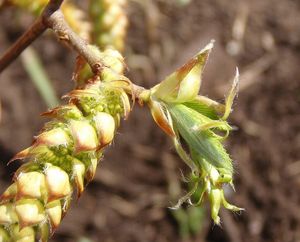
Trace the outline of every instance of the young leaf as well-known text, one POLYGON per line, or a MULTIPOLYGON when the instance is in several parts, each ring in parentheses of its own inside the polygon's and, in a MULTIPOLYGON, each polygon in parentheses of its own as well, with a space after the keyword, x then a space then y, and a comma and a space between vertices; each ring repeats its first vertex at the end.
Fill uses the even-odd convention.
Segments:
POLYGON ((153 90, 153 94, 156 98, 166 102, 185 102, 193 100, 197 95, 200 89, 201 81, 201 76, 210 52, 213 47, 213 42, 210 42, 207 46, 198 53, 195 57, 191 59, 184 65, 177 70, 169 76, 157 86, 153 90))

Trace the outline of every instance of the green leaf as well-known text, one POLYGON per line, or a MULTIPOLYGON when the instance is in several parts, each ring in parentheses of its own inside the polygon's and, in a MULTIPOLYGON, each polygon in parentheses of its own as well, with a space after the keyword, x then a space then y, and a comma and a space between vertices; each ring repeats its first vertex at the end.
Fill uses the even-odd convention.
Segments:
POLYGON ((197 127, 207 124, 210 119, 190 108, 184 105, 180 104, 176 104, 174 105, 168 105, 169 111, 172 117, 174 126, 178 131, 189 147, 193 149, 202 157, 208 162, 217 168, 223 168, 231 173, 233 169, 231 160, 229 156, 218 138, 214 134, 210 129, 198 131, 197 127))
POLYGON ((215 120, 219 119, 218 115, 215 109, 209 106, 202 102, 195 100, 192 101, 183 103, 183 105, 187 106, 187 107, 192 109, 198 112, 211 119, 215 120))
POLYGON ((183 104, 208 117, 215 120, 219 119, 219 116, 223 115, 225 111, 225 105, 217 102, 209 98, 204 96, 198 95, 195 99, 188 102, 184 102, 183 104))

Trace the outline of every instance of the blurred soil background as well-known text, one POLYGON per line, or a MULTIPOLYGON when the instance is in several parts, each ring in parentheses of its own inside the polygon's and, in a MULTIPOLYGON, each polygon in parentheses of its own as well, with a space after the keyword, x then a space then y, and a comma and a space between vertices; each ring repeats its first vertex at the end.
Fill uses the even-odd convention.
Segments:
MULTIPOLYGON (((237 65, 240 69, 241 79, 239 96, 235 103, 234 109, 229 122, 238 128, 229 139, 227 147, 234 160, 236 173, 235 177, 236 193, 228 189, 227 200, 247 210, 239 215, 221 210, 222 227, 215 226, 209 216, 208 207, 197 211, 198 215, 192 218, 193 227, 190 231, 178 222, 178 217, 168 208, 184 193, 184 184, 181 180, 180 170, 185 169, 165 134, 156 127, 147 110, 136 105, 128 121, 123 122, 114 143, 108 150, 98 169, 94 182, 90 183, 79 202, 75 202, 51 241, 138 242, 178 242, 182 241, 263 242, 300 242, 300 46, 300 0, 254 0, 250 1, 234 0, 195 0, 182 6, 174 0, 131 0, 127 10, 130 22, 125 55, 129 70, 128 75, 135 83, 148 87, 153 86, 192 56, 213 38, 216 42, 204 75, 201 93, 219 101, 223 101, 225 93, 229 88, 237 65)), ((18 151, 30 145, 31 141, 46 120, 39 116, 47 107, 24 70, 22 63, 18 58, 0 77, 0 98, 2 106, 2 119, 0 125, 0 191, 5 189, 19 163, 6 166, 7 161, 18 151)), ((75 55, 56 42, 52 34, 48 33, 34 43, 33 48, 38 52, 56 91, 58 97, 74 88, 71 79, 75 55)), ((31 23, 33 17, 9 7, 0 13, 0 52, 4 52, 31 23)))

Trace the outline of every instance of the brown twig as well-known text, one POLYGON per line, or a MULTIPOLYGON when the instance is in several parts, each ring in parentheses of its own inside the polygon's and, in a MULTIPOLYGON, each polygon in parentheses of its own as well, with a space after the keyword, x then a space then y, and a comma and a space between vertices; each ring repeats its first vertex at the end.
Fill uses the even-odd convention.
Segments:
POLYGON ((41 20, 41 18, 38 18, 33 24, 28 31, 25 32, 3 55, 0 60, 0 73, 14 61, 22 52, 25 49, 47 29, 41 20))
POLYGON ((56 10, 49 18, 45 19, 45 22, 48 27, 54 31, 59 40, 65 43, 74 50, 86 60, 91 67, 94 73, 97 74, 101 69, 102 64, 100 59, 99 58, 89 47, 88 43, 78 36, 70 27, 66 21, 64 17, 64 16, 60 10, 56 10))
MULTIPOLYGON (((46 19, 45 20, 47 27, 53 30, 60 41, 64 42, 68 46, 74 50, 85 59, 90 66, 92 70, 95 74, 99 74, 103 66, 102 61, 98 56, 93 50, 90 45, 75 33, 70 27, 66 21, 61 11, 57 10, 46 19)), ((132 83, 130 90, 125 90, 130 94, 131 94, 142 102, 145 98, 140 95, 146 90, 142 87, 132 83)))
MULTIPOLYGON (((64 0, 51 0, 47 6, 46 6, 41 15, 35 22, 13 45, 4 55, 0 60, 0 73, 16 58, 22 53, 22 51, 36 39, 48 28, 52 29, 60 41, 64 42, 68 46, 74 50, 85 59, 92 69, 95 74, 99 74, 103 66, 102 61, 98 56, 93 50, 88 43, 78 36, 70 27, 66 21, 63 15, 59 8, 64 0)), ((142 102, 145 97, 140 96, 146 88, 133 84, 132 84, 130 90, 127 90, 129 94, 133 94, 133 98, 137 98, 142 102)))
POLYGON ((58 9, 59 9, 63 1, 64 0, 51 0, 46 6, 41 15, 24 34, 8 49, 0 59, 0 73, 14 61, 22 52, 27 47, 41 35, 47 29, 47 25, 45 24, 45 20, 46 20, 58 9))

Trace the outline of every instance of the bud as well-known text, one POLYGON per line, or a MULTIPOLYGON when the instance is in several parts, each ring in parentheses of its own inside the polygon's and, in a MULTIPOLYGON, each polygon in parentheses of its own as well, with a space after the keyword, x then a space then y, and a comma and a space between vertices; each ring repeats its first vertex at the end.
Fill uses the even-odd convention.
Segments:
MULTIPOLYGON (((9 162, 9 163, 15 160, 20 159, 22 160, 30 158, 36 159, 37 157, 42 160, 44 160, 47 162, 51 163, 51 160, 55 159, 55 156, 51 150, 51 147, 49 147, 43 144, 34 143, 33 146, 30 147, 16 154, 9 162)), ((37 165, 33 160, 29 166, 37 165)), ((26 171, 26 170, 22 169, 17 171, 16 174, 20 173, 22 171, 26 171)))
POLYGON ((125 119, 127 119, 131 110, 130 103, 128 96, 123 90, 120 97, 121 97, 122 106, 123 105, 124 112, 123 116, 124 114, 125 119))
POLYGON ((6 203, 8 204, 0 205, 0 224, 5 225, 9 225, 14 223, 17 222, 17 216, 15 212, 14 206, 10 203, 6 203))
POLYGON ((14 156, 8 163, 9 164, 14 161, 17 160, 21 159, 25 159, 30 153, 32 147, 28 147, 30 148, 27 148, 21 151, 14 156))
POLYGON ((40 223, 46 219, 43 206, 42 203, 35 199, 24 199, 17 201, 15 204, 15 210, 19 220, 20 227, 23 228, 27 226, 30 226, 35 225, 40 223))
POLYGON ((77 188, 77 193, 78 197, 80 196, 84 189, 84 183, 85 165, 83 163, 76 159, 73 159, 73 175, 77 188))
POLYGON ((9 237, 9 234, 8 233, 4 228, 0 227, 0 236, 1 240, 0 241, 3 242, 7 242, 11 241, 9 237))
POLYGON ((75 148, 74 152, 76 153, 84 151, 88 151, 95 150, 98 146, 97 135, 95 130, 93 126, 87 121, 81 121, 71 120, 69 125, 71 130, 72 135, 75 143, 75 148))
POLYGON ((60 168, 55 166, 50 165, 49 163, 48 166, 45 170, 46 182, 48 190, 48 202, 56 199, 60 199, 71 194, 71 187, 68 174, 60 168))
POLYGON ((31 227, 20 228, 18 225, 14 225, 16 226, 13 226, 12 233, 11 231, 12 235, 13 241, 18 242, 34 242, 35 240, 35 233, 33 228, 31 227))
POLYGON ((109 80, 109 82, 101 83, 103 84, 99 87, 107 87, 111 90, 116 90, 124 92, 123 91, 122 89, 127 90, 125 89, 129 90, 130 89, 132 84, 130 80, 126 77, 122 75, 116 74, 115 74, 116 79, 109 80))
POLYGON ((102 62, 105 66, 110 68, 117 73, 121 73, 124 71, 125 67, 124 59, 122 55, 121 55, 119 51, 112 49, 107 49, 101 54, 102 56, 102 62))
POLYGON ((56 128, 49 131, 44 132, 38 136, 37 137, 35 142, 34 145, 41 145, 41 144, 49 146, 55 146, 62 145, 66 146, 70 142, 70 138, 66 132, 61 128, 56 128))
POLYGON ((91 163, 86 172, 86 176, 85 177, 87 181, 88 182, 89 182, 94 178, 96 170, 98 164, 98 160, 96 158, 92 158, 91 161, 91 163))
POLYGON ((61 200, 62 206, 61 205, 62 211, 62 219, 66 214, 66 213, 69 208, 71 204, 71 196, 68 196, 66 197, 61 200))
POLYGON ((115 132, 115 121, 113 117, 111 115, 104 112, 98 112, 94 117, 95 126, 98 134, 100 144, 100 148, 104 147, 105 146, 110 143, 113 140, 115 132))
MULTIPOLYGON (((113 49, 106 49, 105 51, 101 52, 97 46, 92 45, 88 45, 88 47, 94 54, 97 58, 97 60, 101 60, 101 71, 102 72, 98 73, 103 81, 106 82, 117 80, 121 80, 126 78, 120 74, 125 70, 125 65, 124 60, 121 54, 117 50, 113 49)), ((82 57, 77 58, 76 68, 74 72, 73 78, 77 83, 79 87, 85 83, 95 77, 91 75, 92 71, 90 67, 82 57)), ((102 33, 101 38, 102 38, 106 35, 102 33)), ((111 37, 109 34, 109 38, 111 37)))
POLYGON ((48 240, 50 236, 51 229, 48 223, 43 223, 39 225, 40 238, 39 242, 48 242, 48 240))
POLYGON ((0 199, 1 203, 3 202, 7 202, 15 197, 17 193, 17 187, 16 183, 13 183, 13 184, 9 186, 1 196, 0 199))
POLYGON ((55 229, 57 228, 61 221, 62 217, 62 208, 60 200, 56 200, 51 202, 47 204, 46 205, 46 212, 51 223, 52 228, 55 229))
POLYGON ((80 110, 78 109, 76 105, 72 104, 67 104, 69 105, 60 106, 43 113, 42 112, 42 116, 61 119, 78 119, 82 118, 82 114, 80 110))
POLYGON ((89 89, 76 89, 63 96, 63 98, 71 98, 80 99, 78 100, 85 98, 94 98, 98 97, 99 93, 97 89, 93 89, 91 84, 89 87, 89 89))
POLYGON ((107 67, 103 67, 103 68, 100 74, 101 80, 102 80, 106 83, 109 83, 115 81, 129 81, 129 79, 123 75, 118 73, 111 69, 107 67))
POLYGON ((75 70, 74 70, 72 78, 76 84, 77 89, 78 88, 81 88, 85 86, 88 80, 89 80, 94 77, 94 75, 90 66, 82 56, 78 56, 76 59, 75 70))
POLYGON ((117 73, 122 73, 124 69, 124 63, 122 55, 116 50, 112 49, 108 49, 102 52, 97 46, 93 45, 87 45, 87 48, 92 52, 95 57, 96 60, 101 60, 101 68, 106 67, 117 73))
POLYGON ((42 198, 46 196, 46 192, 45 175, 38 172, 29 172, 27 173, 20 173, 18 177, 17 178, 17 183, 16 181, 18 191, 17 198, 42 198))

